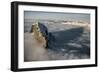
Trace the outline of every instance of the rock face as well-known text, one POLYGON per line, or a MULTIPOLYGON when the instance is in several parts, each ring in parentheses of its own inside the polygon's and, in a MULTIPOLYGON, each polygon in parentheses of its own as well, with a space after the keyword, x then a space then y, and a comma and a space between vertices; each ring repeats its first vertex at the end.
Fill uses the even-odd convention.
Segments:
POLYGON ((24 37, 25 35, 25 42, 24 40, 25 44, 24 42, 25 46, 24 45, 25 49, 25 53, 24 56, 25 54, 25 59, 23 60, 28 61, 36 61, 49 60, 48 54, 46 48, 45 49, 47 42, 46 37, 47 33, 47 29, 39 23, 34 23, 32 26, 31 31, 30 32, 32 33, 25 33, 24 37))
POLYGON ((37 22, 33 24, 31 29, 31 33, 35 35, 32 36, 36 38, 35 39, 40 43, 43 44, 44 47, 46 47, 48 35, 47 28, 43 25, 40 23, 37 22))

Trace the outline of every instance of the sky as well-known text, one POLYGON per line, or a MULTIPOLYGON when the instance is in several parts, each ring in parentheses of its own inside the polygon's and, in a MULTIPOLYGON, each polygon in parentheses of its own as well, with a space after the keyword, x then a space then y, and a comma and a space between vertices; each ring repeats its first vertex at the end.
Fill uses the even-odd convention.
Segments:
POLYGON ((24 18, 27 19, 41 19, 54 20, 79 20, 87 22, 90 22, 90 14, 80 13, 70 13, 56 12, 49 12, 35 11, 24 11, 24 18))

